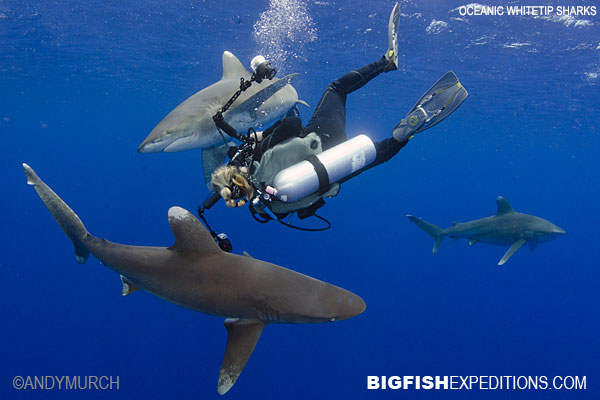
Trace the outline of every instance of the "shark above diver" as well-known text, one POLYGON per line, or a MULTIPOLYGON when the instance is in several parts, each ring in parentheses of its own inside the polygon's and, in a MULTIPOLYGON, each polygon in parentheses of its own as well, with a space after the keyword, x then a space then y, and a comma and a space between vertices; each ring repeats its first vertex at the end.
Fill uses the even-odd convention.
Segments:
POLYGON ((121 275, 123 296, 141 289, 181 306, 208 314, 226 317, 225 326, 228 332, 228 338, 217 387, 219 394, 224 394, 233 386, 253 351, 265 325, 269 323, 311 323, 335 321, 353 317, 363 312, 366 307, 364 301, 358 296, 344 289, 282 267, 250 257, 227 253, 221 250, 201 222, 189 212, 179 207, 170 207, 168 214, 168 220, 176 241, 171 247, 156 247, 134 246, 116 244, 89 234, 80 219, 58 195, 47 186, 27 164, 23 164, 29 186, 33 185, 37 193, 63 230, 73 242, 77 262, 84 263, 91 253, 105 265, 121 275))
MULTIPOLYGON (((167 152, 175 152, 199 148, 207 149, 232 139, 224 136, 217 130, 213 117, 226 103, 240 87, 240 79, 250 80, 251 74, 231 52, 225 51, 222 56, 223 74, 220 80, 198 92, 177 106, 157 125, 140 145, 138 151, 142 153, 167 152)), ((271 122, 281 117, 298 103, 308 105, 297 98, 298 94, 290 82, 297 74, 293 74, 280 79, 264 80, 260 83, 255 82, 236 99, 229 110, 223 114, 224 120, 239 133, 244 133, 249 129, 271 122)))
POLYGON ((469 245, 473 245, 479 242, 500 245, 511 245, 497 265, 503 265, 520 248, 526 243, 533 252, 539 242, 547 242, 565 233, 563 229, 539 217, 516 212, 505 198, 500 195, 497 199, 497 213, 492 216, 463 223, 455 223, 451 227, 444 229, 411 215, 407 215, 410 221, 414 223, 434 238, 433 254, 437 253, 445 236, 455 240, 460 238, 469 240, 469 245))

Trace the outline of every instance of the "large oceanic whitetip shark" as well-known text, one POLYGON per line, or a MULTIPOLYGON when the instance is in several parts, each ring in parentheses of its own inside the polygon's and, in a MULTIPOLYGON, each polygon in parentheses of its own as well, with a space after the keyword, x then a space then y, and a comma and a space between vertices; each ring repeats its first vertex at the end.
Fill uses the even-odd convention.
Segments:
POLYGON ((408 218, 427 233, 434 238, 433 254, 437 253, 445 236, 455 240, 460 238, 469 240, 469 246, 480 242, 485 243, 510 246, 497 265, 502 265, 511 258, 514 253, 526 243, 532 252, 539 243, 552 240, 565 233, 563 229, 539 217, 522 213, 516 212, 505 198, 500 195, 497 199, 497 213, 492 216, 463 223, 455 223, 451 227, 444 229, 408 214, 408 218))
POLYGON ((91 253, 105 265, 121 275, 122 295, 127 295, 141 289, 181 306, 208 314, 226 317, 225 324, 228 334, 228 339, 218 381, 218 394, 224 394, 233 386, 253 351, 265 325, 269 323, 311 323, 337 321, 353 317, 363 312, 366 307, 364 301, 358 296, 344 289, 282 267, 250 257, 226 253, 220 249, 203 225, 189 212, 179 207, 170 208, 168 214, 169 223, 175 238, 175 243, 169 247, 153 247, 121 245, 91 235, 71 208, 51 189, 47 186, 27 164, 23 164, 29 185, 33 185, 37 193, 63 230, 74 243, 76 261, 83 264, 91 253))
MULTIPOLYGON (((175 152, 199 148, 206 149, 223 143, 232 139, 217 130, 213 117, 226 103, 240 87, 240 77, 250 81, 251 74, 231 52, 225 51, 222 58, 223 66, 223 74, 220 80, 198 92, 173 109, 151 132, 141 144, 137 150, 142 153, 167 152, 175 152)), ((299 102, 306 105, 305 102, 298 100, 297 92, 290 82, 298 74, 293 74, 280 79, 264 80, 260 83, 255 82, 237 98, 229 110, 223 114, 224 120, 239 133, 243 134, 249 129, 275 120, 281 117, 299 102)))

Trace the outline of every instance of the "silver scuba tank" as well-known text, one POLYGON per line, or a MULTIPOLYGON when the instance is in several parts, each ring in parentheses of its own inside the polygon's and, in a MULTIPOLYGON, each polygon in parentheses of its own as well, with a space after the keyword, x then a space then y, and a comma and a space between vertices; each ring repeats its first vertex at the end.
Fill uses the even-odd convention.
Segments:
POLYGON ((281 171, 275 176, 272 186, 267 188, 267 192, 269 192, 283 202, 295 202, 319 190, 323 190, 333 183, 338 181, 372 163, 376 157, 376 149, 370 138, 365 135, 359 135, 306 160, 293 165, 281 171))

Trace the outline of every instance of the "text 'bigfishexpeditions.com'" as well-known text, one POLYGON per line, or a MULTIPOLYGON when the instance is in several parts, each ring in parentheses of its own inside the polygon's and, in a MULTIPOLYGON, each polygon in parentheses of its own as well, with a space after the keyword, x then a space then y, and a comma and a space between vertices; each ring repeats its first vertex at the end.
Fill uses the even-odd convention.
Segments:
POLYGON ((367 376, 367 390, 396 390, 400 389, 407 390, 587 390, 586 376, 367 376))

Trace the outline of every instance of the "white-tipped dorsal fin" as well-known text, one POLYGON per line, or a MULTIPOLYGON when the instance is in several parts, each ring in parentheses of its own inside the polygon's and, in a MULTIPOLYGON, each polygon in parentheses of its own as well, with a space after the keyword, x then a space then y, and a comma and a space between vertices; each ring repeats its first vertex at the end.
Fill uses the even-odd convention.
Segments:
POLYGON ((255 258, 253 257, 246 251, 244 251, 243 250, 242 255, 250 258, 255 258))
POLYGON ((248 71, 234 54, 228 51, 225 51, 222 58, 223 70, 222 80, 234 79, 239 80, 242 76, 246 79, 250 77, 250 73, 248 71))
POLYGON ((514 210, 508 201, 503 197, 498 195, 497 200, 497 215, 500 215, 512 212, 514 212, 514 210))
POLYGON ((121 294, 122 296, 126 296, 138 290, 140 290, 132 284, 131 283, 127 278, 122 275, 119 277, 121 278, 122 286, 122 290, 121 294))
POLYGON ((225 394, 234 384, 243 370, 257 343, 260 337, 265 324, 264 322, 257 320, 229 318, 225 321, 225 326, 228 332, 228 338, 225 353, 220 372, 217 389, 220 395, 225 394))
POLYGON ((216 253, 221 251, 215 241, 210 234, 198 219, 188 211, 180 207, 175 206, 170 208, 168 213, 169 223, 172 231, 175 237, 175 243, 168 249, 175 250, 184 250, 182 249, 194 250, 205 253, 216 253))

